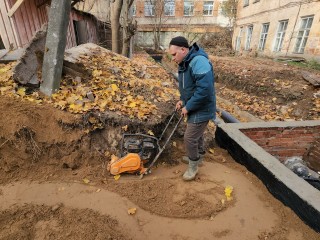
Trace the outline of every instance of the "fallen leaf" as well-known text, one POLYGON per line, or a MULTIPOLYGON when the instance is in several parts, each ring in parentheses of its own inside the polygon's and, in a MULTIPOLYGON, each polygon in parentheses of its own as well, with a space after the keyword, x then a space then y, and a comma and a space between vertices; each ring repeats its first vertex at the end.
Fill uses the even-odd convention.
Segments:
POLYGON ((233 191, 233 187, 229 185, 228 184, 225 188, 225 196, 227 197, 227 201, 228 201, 232 200, 232 196, 231 195, 233 191))
POLYGON ((177 145, 175 141, 173 143, 172 141, 172 146, 176 147, 177 145))
POLYGON ((113 91, 118 91, 119 89, 117 85, 115 84, 111 84, 111 87, 113 91))
POLYGON ((84 183, 88 184, 90 181, 89 179, 85 178, 83 179, 82 179, 84 183))
POLYGON ((135 208, 132 208, 128 209, 128 214, 130 215, 134 215, 135 214, 137 209, 135 208))
POLYGON ((210 148, 209 151, 211 154, 214 154, 214 149, 210 148))
POLYGON ((17 92, 18 95, 22 96, 22 97, 26 95, 25 91, 27 90, 24 88, 19 88, 17 92))
POLYGON ((152 136, 154 136, 154 134, 150 129, 147 133, 152 136))
POLYGON ((100 192, 101 190, 102 189, 97 189, 96 192, 100 192))
POLYGON ((115 175, 114 178, 116 181, 119 180, 121 175, 119 174, 120 175, 115 175))

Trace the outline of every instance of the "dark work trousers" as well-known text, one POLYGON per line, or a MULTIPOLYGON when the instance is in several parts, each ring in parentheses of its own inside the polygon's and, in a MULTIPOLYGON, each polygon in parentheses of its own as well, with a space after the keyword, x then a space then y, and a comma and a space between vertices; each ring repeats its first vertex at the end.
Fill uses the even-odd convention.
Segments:
POLYGON ((198 160, 200 156, 199 157, 199 152, 204 152, 204 140, 203 135, 208 123, 208 121, 204 122, 198 123, 187 123, 187 127, 184 136, 184 142, 186 150, 187 156, 188 156, 190 160, 198 160))

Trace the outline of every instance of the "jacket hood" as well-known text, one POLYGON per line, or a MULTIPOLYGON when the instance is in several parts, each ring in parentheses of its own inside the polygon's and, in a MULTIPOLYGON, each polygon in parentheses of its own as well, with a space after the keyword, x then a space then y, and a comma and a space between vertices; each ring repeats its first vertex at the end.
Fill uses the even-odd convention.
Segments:
POLYGON ((188 53, 183 60, 179 65, 179 66, 183 68, 187 67, 187 66, 192 59, 196 56, 203 56, 207 58, 208 58, 207 52, 206 54, 203 49, 198 46, 197 43, 195 43, 189 48, 189 52, 188 53))

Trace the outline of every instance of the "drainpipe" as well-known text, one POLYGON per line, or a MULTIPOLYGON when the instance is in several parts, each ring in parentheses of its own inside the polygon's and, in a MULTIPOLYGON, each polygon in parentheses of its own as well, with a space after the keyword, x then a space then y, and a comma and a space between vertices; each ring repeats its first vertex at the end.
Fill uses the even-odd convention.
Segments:
POLYGON ((287 47, 285 56, 287 56, 288 52, 291 42, 291 40, 292 40, 295 29, 297 23, 301 8, 302 2, 300 2, 299 5, 298 14, 297 12, 296 20, 294 26, 293 31, 289 40, 288 47, 287 47))
POLYGON ((218 108, 217 111, 217 112, 221 114, 221 118, 225 121, 223 122, 230 123, 240 123, 240 121, 233 116, 228 112, 224 110, 218 108))

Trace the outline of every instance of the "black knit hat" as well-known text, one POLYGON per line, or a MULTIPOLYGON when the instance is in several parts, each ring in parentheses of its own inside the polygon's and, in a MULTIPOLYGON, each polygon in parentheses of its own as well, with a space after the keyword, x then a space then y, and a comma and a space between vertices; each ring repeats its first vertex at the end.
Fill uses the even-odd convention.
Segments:
POLYGON ((188 40, 185 38, 181 36, 177 36, 177 37, 172 38, 169 45, 173 45, 181 47, 189 48, 188 40))

